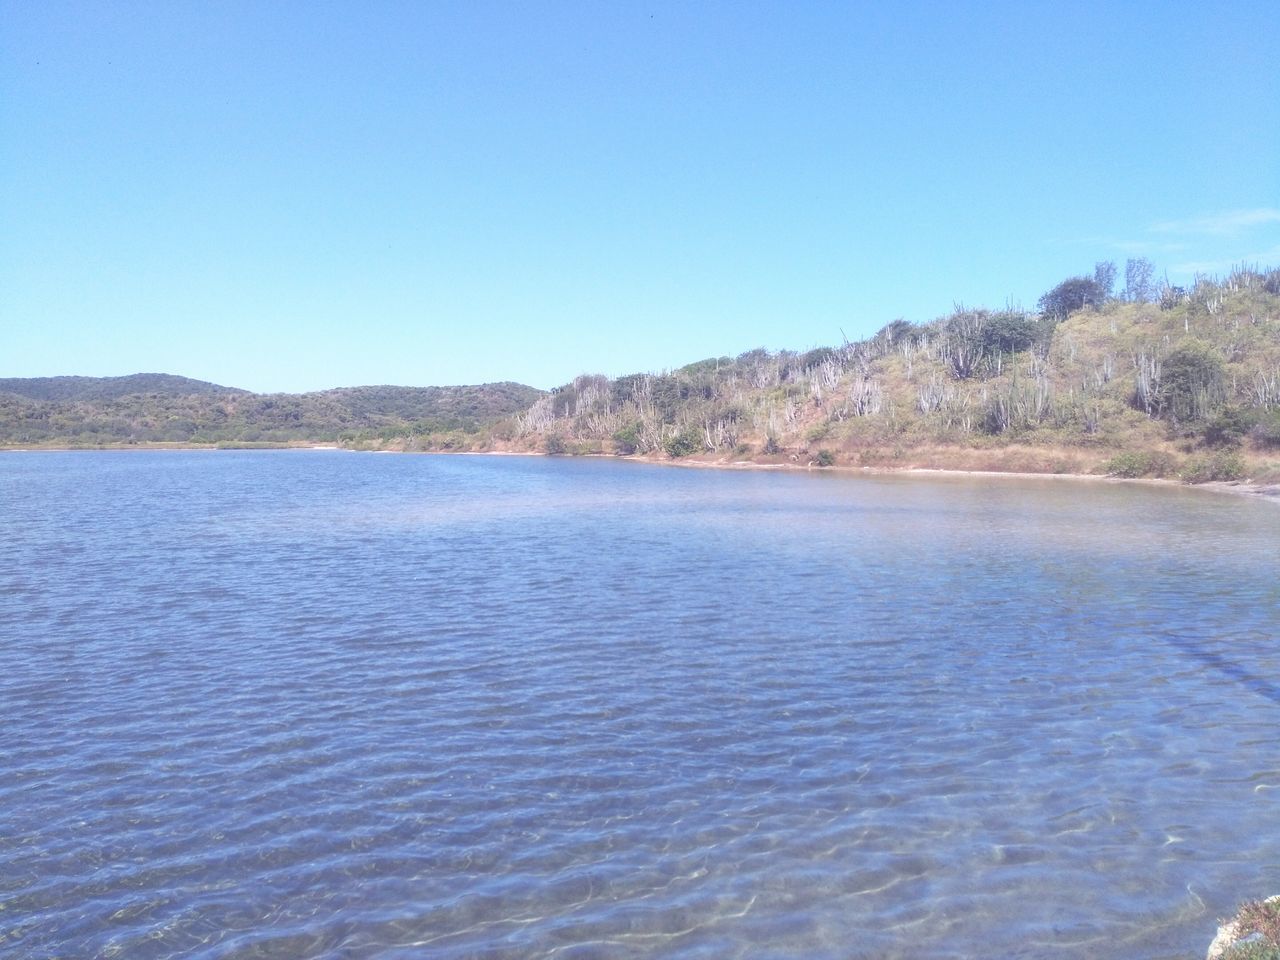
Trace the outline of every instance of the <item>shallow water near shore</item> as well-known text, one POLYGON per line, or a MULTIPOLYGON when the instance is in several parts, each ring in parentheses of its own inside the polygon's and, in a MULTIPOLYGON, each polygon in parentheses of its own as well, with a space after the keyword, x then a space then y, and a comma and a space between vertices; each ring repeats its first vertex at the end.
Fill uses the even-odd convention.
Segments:
POLYGON ((139 958, 464 957, 1194 957, 1241 898, 1280 891, 1280 513, 1275 504, 1177 489, 1047 481, 667 470, 639 464, 523 457, 380 457, 328 451, 13 454, 0 460, 0 955, 139 958))

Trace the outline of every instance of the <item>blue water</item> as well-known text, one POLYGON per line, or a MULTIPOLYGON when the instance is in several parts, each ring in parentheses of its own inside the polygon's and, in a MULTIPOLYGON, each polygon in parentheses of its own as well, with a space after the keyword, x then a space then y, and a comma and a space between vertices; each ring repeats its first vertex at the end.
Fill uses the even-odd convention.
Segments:
POLYGON ((82 958, 1189 957, 1202 955, 1218 919, 1244 897, 1280 892, 1280 514, 1275 504, 1188 490, 1044 480, 969 480, 681 470, 599 460, 367 455, 307 451, 0 454, 0 956, 82 958))

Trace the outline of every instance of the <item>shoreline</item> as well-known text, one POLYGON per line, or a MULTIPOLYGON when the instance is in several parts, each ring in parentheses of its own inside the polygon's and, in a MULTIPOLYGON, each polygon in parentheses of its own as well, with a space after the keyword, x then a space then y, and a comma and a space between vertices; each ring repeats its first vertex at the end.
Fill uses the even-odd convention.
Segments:
MULTIPOLYGON (((992 479, 1089 481, 1116 484, 1170 487, 1258 498, 1280 503, 1280 484, 1245 481, 1212 481, 1196 484, 1169 478, 1131 478, 1074 472, 1055 473, 1047 472, 985 470, 931 467, 886 467, 835 465, 827 467, 794 463, 761 463, 750 461, 710 461, 659 459, 640 456, 618 456, 607 454, 588 454, 588 456, 673 467, 700 469, 804 471, 810 473, 824 473, 871 476, 927 476, 992 479)), ((458 455, 490 455, 490 451, 457 451, 458 455)), ((523 454, 501 453, 514 455, 551 456, 537 453, 523 454)))
POLYGON ((253 446, 176 443, 106 445, 90 447, 70 446, 0 447, 0 453, 107 452, 236 452, 315 451, 357 453, 462 456, 517 456, 603 459, 659 466, 693 469, 771 471, 798 471, 847 475, 965 477, 987 479, 1054 480, 1082 481, 1174 487, 1262 499, 1280 504, 1280 483, 1261 483, 1248 480, 1187 483, 1173 478, 1127 477, 1088 473, 986 470, 958 468, 909 466, 901 467, 839 465, 821 467, 812 463, 727 460, 674 459, 648 455, 622 455, 602 453, 560 455, 537 451, 491 450, 412 451, 392 449, 362 450, 329 443, 305 443, 253 446))

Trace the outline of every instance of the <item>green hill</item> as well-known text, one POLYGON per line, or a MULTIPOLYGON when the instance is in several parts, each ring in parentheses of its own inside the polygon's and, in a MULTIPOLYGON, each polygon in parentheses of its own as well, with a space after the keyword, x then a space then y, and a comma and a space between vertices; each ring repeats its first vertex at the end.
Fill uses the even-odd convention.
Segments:
POLYGON ((174 375, 141 373, 126 376, 106 377, 65 376, 34 378, 0 378, 0 393, 9 393, 31 399, 49 401, 73 401, 104 400, 134 395, 182 396, 242 393, 246 391, 174 375))
POLYGON ((618 377, 582 376, 539 399, 497 442, 513 449, 810 464, 1113 473, 1126 476, 1182 476, 1189 479, 1233 478, 1246 474, 1280 477, 1280 270, 1238 269, 1224 280, 1200 279, 1191 290, 1172 288, 1113 296, 1104 263, 1092 277, 1071 277, 1041 298, 1039 312, 959 308, 923 325, 894 320, 869 339, 801 353, 758 350, 691 363, 672 371, 618 377))
POLYGON ((415 388, 387 386, 345 388, 302 394, 256 394, 175 376, 146 374, 115 378, 63 377, 0 381, 0 443, 11 445, 88 445, 167 442, 204 444, 328 442, 378 446, 428 433, 436 446, 462 445, 495 421, 526 410, 543 392, 515 383, 415 388))

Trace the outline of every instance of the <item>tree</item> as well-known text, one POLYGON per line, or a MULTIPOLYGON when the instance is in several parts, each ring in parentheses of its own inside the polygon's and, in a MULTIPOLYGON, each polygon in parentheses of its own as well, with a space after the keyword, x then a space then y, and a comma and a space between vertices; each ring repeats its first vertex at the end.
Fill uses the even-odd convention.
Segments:
POLYGON ((1175 422, 1204 420, 1218 411, 1225 401, 1226 389, 1223 358, 1208 344, 1195 340, 1186 340, 1171 352, 1162 363, 1159 403, 1161 413, 1169 415, 1175 422))
POLYGON ((1130 258, 1126 261, 1125 284, 1125 299, 1130 302, 1137 303, 1147 303, 1153 301, 1155 291, 1152 281, 1154 266, 1150 261, 1144 258, 1130 258))
POLYGON ((1095 264, 1093 280, 1098 287, 1104 302, 1112 298, 1113 294, 1116 276, 1116 267, 1113 261, 1100 261, 1095 264))
POLYGON ((1017 353, 1030 347, 1035 343, 1037 332, 1036 324, 1030 317, 1020 311, 1008 310, 988 315, 979 333, 979 339, 985 351, 989 354, 1017 353))
POLYGON ((643 425, 637 422, 632 422, 617 430, 612 437, 617 452, 622 455, 631 455, 636 453, 642 441, 642 433, 643 425))
POLYGON ((1038 307, 1042 314, 1056 322, 1064 319, 1071 313, 1087 307, 1098 308, 1104 304, 1108 296, 1107 289, 1094 273, 1095 277, 1078 276, 1066 279, 1041 297, 1038 302, 1038 307))
POLYGON ((674 458, 678 458, 702 452, 706 449, 703 440, 702 430, 693 425, 688 425, 680 432, 668 438, 663 445, 668 455, 674 458))

